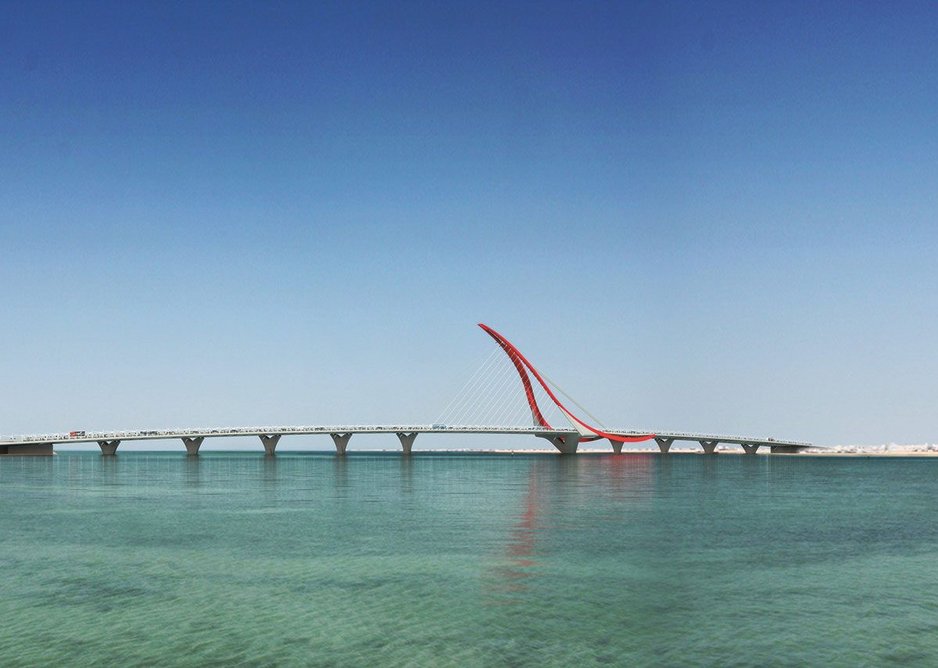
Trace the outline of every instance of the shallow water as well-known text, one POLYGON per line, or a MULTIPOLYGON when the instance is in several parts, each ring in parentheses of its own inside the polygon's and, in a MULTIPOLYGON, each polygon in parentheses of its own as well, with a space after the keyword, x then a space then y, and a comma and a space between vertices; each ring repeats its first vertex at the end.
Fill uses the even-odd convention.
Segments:
POLYGON ((195 459, 173 454, 122 453, 114 459, 74 452, 50 458, 0 458, 0 665, 86 665, 540 666, 673 664, 738 665, 937 665, 938 654, 938 459, 858 459, 679 455, 557 456, 352 454, 343 460, 327 454, 206 453, 195 459))

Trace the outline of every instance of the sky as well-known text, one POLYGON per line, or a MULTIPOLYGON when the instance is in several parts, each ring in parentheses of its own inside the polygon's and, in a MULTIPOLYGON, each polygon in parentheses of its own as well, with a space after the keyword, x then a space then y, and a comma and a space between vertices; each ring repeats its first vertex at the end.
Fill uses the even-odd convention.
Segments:
MULTIPOLYGON (((428 423, 434 421, 494 346, 475 323, 493 325, 607 426, 771 436, 825 444, 938 443, 938 260, 938 6, 931 2, 218 2, 0 2, 0 390, 0 434, 211 425, 428 423)), ((440 436, 417 439, 420 447, 488 447, 489 441, 440 436)))

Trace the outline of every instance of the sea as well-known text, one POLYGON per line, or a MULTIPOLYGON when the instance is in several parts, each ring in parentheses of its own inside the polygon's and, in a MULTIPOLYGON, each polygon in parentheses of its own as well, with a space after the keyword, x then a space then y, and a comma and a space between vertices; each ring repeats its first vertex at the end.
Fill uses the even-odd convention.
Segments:
POLYGON ((938 664, 938 459, 673 454, 559 455, 399 453, 301 453, 205 452, 200 456, 130 451, 106 458, 91 452, 0 459, 0 666, 25 666, 901 666, 938 664))

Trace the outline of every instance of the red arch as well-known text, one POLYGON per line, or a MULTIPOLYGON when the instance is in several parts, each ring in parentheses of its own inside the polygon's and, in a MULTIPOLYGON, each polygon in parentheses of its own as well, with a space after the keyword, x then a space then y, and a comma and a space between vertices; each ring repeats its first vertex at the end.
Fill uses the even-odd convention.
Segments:
POLYGON ((531 383, 525 367, 526 361, 517 349, 509 342, 488 327, 480 323, 479 326, 492 336, 509 357, 520 377, 535 425, 543 427, 547 429, 553 429, 547 421, 542 414, 536 401, 531 383))
POLYGON ((527 370, 531 373, 553 402, 571 419, 596 436, 623 442, 638 442, 652 439, 656 435, 652 434, 633 436, 626 436, 609 433, 588 424, 579 418, 563 405, 534 367, 515 346, 499 333, 490 327, 482 323, 477 325, 491 336, 506 353, 514 365, 519 375, 536 425, 551 428, 543 416, 537 404, 527 370))

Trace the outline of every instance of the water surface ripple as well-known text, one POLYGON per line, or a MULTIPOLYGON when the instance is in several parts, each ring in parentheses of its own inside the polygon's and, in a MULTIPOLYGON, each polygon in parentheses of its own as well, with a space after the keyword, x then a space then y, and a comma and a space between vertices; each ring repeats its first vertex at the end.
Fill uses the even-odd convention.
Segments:
POLYGON ((4 667, 48 665, 231 666, 536 666, 641 665, 938 665, 938 459, 840 459, 686 455, 528 456, 352 454, 345 459, 323 454, 206 453, 197 459, 174 454, 123 453, 114 458, 75 452, 50 458, 0 458, 0 662, 4 667))

